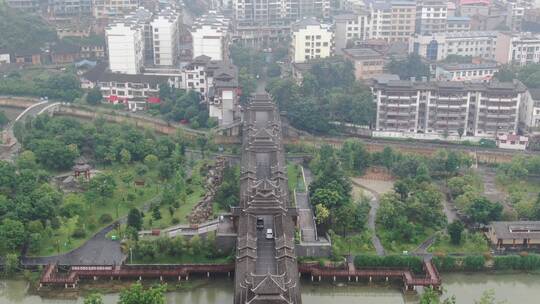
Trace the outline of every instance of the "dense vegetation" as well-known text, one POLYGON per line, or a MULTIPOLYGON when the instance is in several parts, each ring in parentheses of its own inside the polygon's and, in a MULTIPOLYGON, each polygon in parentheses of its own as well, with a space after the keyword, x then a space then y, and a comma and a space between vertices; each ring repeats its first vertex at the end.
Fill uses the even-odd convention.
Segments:
POLYGON ((399 75, 401 80, 414 80, 421 81, 422 77, 429 79, 430 75, 430 71, 429 67, 418 54, 410 54, 406 59, 402 60, 397 60, 393 59, 387 64, 386 68, 393 74, 399 75))
POLYGON ((0 49, 7 50, 13 52, 24 50, 36 50, 43 46, 46 42, 50 42, 56 40, 56 32, 45 23, 39 16, 27 14, 21 11, 17 11, 0 5, 0 27, 3 31, 0 31, 0 49))
POLYGON ((354 260, 354 263, 357 268, 389 267, 396 268, 407 268, 411 269, 414 273, 419 274, 423 273, 423 263, 422 258, 417 256, 403 255, 389 255, 385 256, 367 255, 357 255, 354 260))
MULTIPOLYGON (((122 289, 119 299, 118 304, 165 304, 166 300, 165 293, 167 289, 167 285, 158 285, 145 289, 141 283, 137 282, 138 283, 133 284, 128 288, 122 289)), ((84 304, 104 304, 101 294, 97 293, 91 293, 85 297, 84 304)))
POLYGON ((489 269, 498 270, 517 270, 534 271, 540 269, 540 255, 524 253, 520 255, 493 256, 473 255, 463 257, 449 256, 434 256, 433 261, 439 270, 444 271, 480 271, 489 269), (492 261, 492 263, 487 263, 488 259, 492 261))
POLYGON ((167 121, 184 122, 189 123, 192 128, 210 128, 217 125, 217 121, 210 119, 207 107, 204 103, 201 103, 201 94, 192 90, 188 91, 181 89, 172 89, 168 84, 164 84, 160 86, 160 92, 159 94, 162 101, 157 107, 161 115, 163 115, 167 121))
POLYGON ((331 146, 323 145, 310 165, 315 176, 314 180, 309 187, 309 193, 311 202, 315 208, 315 211, 318 222, 324 229, 332 229, 343 236, 347 236, 350 232, 362 232, 365 226, 370 208, 369 203, 365 200, 358 202, 354 202, 351 195, 352 188, 349 180, 342 168, 341 163, 336 152, 331 146))
MULTIPOLYGON (((15 164, 0 162, 2 177, 0 181, 0 220, 2 227, 0 234, 1 253, 16 252, 25 244, 30 253, 50 254, 76 246, 102 226, 108 224, 132 208, 141 206, 160 193, 159 184, 165 184, 166 188, 178 186, 185 162, 183 147, 190 143, 174 137, 159 137, 150 132, 141 131, 130 125, 107 124, 100 120, 90 123, 82 123, 72 119, 40 116, 32 121, 17 125, 15 132, 25 151, 18 158, 15 164), (66 194, 59 189, 51 176, 58 170, 69 170, 75 159, 81 155, 104 168, 89 181, 79 180, 80 191, 66 194), (143 186, 135 186, 134 181, 144 182, 143 186), (168 180, 174 176, 174 182, 168 180)), ((173 192, 173 196, 186 190, 187 186, 182 183, 180 192, 173 192)))
POLYGON ((0 79, 0 94, 9 95, 32 96, 40 97, 45 96, 63 101, 71 102, 82 96, 82 90, 80 86, 80 83, 76 75, 70 72, 58 73, 51 75, 47 73, 40 75, 42 77, 23 78, 19 72, 12 72, 7 77, 0 79))
POLYGON ((335 58, 329 58, 314 63, 309 72, 304 74, 302 83, 298 85, 294 80, 289 78, 272 80, 268 83, 267 90, 274 98, 280 109, 287 112, 290 122, 294 127, 318 134, 330 133, 337 128, 332 122, 341 122, 362 125, 370 125, 374 122, 375 114, 375 106, 371 92, 368 88, 355 81, 353 65, 348 61, 335 58))
POLYGON ((540 88, 540 64, 528 64, 522 67, 506 66, 501 68, 494 76, 497 79, 504 82, 510 82, 514 79, 518 79, 525 85, 529 88, 540 88))
POLYGON ((224 210, 229 210, 230 207, 238 205, 240 192, 240 170, 239 166, 230 166, 225 168, 223 175, 222 183, 219 187, 215 195, 214 201, 218 203, 220 207, 224 210))

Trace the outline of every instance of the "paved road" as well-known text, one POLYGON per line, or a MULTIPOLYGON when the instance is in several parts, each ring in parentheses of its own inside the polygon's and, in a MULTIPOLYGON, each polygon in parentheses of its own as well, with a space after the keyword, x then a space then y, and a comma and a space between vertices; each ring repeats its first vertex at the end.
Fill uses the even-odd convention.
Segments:
POLYGON ((105 236, 109 232, 114 229, 114 225, 110 225, 95 235, 82 246, 68 253, 56 256, 44 257, 23 258, 22 263, 24 265, 44 265, 52 263, 57 263, 61 265, 104 265, 121 264, 125 257, 120 248, 120 242, 108 240, 105 236))
MULTIPOLYGON (((298 210, 299 215, 298 219, 299 223, 302 233, 301 232, 303 242, 317 242, 316 230, 312 208, 311 204, 309 202, 308 192, 302 192, 296 191, 296 202, 298 210)), ((305 183, 307 189, 313 180, 311 171, 307 168, 303 168, 304 171, 305 183)))
POLYGON ((381 256, 385 255, 385 251, 383 246, 376 232, 376 222, 375 224, 377 212, 380 205, 379 202, 380 197, 378 192, 363 185, 353 180, 352 181, 353 184, 367 191, 371 198, 370 203, 371 208, 368 217, 368 227, 372 232, 372 242, 377 254, 381 256))
POLYGON ((264 220, 264 229, 257 230, 257 256, 255 270, 256 274, 277 274, 276 252, 275 247, 275 242, 274 238, 270 239, 266 239, 266 230, 270 229, 274 230, 273 216, 269 215, 261 216, 264 220))

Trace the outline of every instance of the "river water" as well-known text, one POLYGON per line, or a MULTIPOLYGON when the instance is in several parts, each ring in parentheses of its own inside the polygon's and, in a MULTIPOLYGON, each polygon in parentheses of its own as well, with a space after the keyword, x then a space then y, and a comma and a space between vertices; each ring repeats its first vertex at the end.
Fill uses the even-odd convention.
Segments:
MULTIPOLYGON (((508 304, 518 303, 523 304, 535 304, 540 303, 540 275, 516 274, 500 274, 496 275, 482 274, 448 274, 443 276, 444 286, 447 294, 451 294, 456 296, 458 304, 474 304, 474 300, 478 299, 485 290, 491 289, 495 291, 497 300, 506 300, 508 304)), ((409 295, 404 296, 398 287, 376 287, 359 284, 336 286, 329 283, 315 284, 304 281, 302 287, 302 297, 304 303, 315 304, 326 304, 330 303, 339 304, 365 303, 372 304, 408 304, 417 303, 417 297, 409 295)), ((233 280, 216 279, 209 282, 209 284, 189 291, 167 293, 168 303, 173 304, 231 304, 233 299, 233 280)), ((27 291, 29 285, 23 280, 0 281, 0 304, 78 304, 83 302, 82 298, 76 299, 48 299, 35 295, 29 295, 27 291)), ((105 304, 115 304, 118 298, 118 294, 108 294, 104 296, 105 304)))

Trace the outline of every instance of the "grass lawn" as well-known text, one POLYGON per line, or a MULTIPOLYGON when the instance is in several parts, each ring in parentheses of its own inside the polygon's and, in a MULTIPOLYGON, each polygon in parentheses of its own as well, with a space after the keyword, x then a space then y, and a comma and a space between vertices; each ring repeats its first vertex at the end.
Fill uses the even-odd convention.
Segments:
POLYGON ((420 234, 416 235, 416 236, 412 241, 406 242, 400 239, 396 240, 393 239, 391 231, 385 230, 383 226, 377 225, 376 230, 382 244, 387 254, 395 253, 396 254, 401 254, 405 251, 409 252, 413 251, 423 242, 436 231, 429 229, 425 230, 420 234))
POLYGON ((446 234, 437 235, 437 239, 433 245, 429 248, 429 252, 435 253, 456 254, 482 254, 489 251, 489 247, 487 241, 481 233, 474 233, 464 232, 462 235, 462 239, 461 244, 457 246, 450 243, 450 237, 446 234))
POLYGON ((518 180, 503 179, 499 177, 496 180, 496 186, 508 194, 508 200, 513 206, 517 212, 517 218, 529 219, 534 211, 534 205, 540 192, 540 181, 536 178, 529 178, 518 180))
POLYGON ((366 230, 364 231, 353 235, 348 237, 344 237, 332 234, 331 238, 332 242, 332 248, 334 255, 339 256, 348 255, 350 252, 352 255, 367 254, 375 254, 376 252, 371 240, 372 231, 366 230))
MULTIPOLYGON (((233 258, 229 256, 216 258, 209 258, 203 255, 186 255, 188 254, 177 257, 165 255, 161 255, 154 258, 150 260, 146 259, 133 259, 133 264, 149 264, 147 263, 156 264, 187 264, 191 263, 198 264, 221 264, 230 263, 234 262, 233 258)), ((129 262, 129 259, 126 261, 129 262)))
POLYGON ((204 178, 200 173, 200 169, 207 161, 203 160, 201 161, 197 161, 193 168, 192 172, 191 181, 186 184, 191 189, 192 193, 188 195, 185 203, 180 202, 180 207, 174 210, 172 216, 169 210, 169 205, 160 206, 161 219, 157 220, 153 219, 150 211, 145 213, 143 229, 148 229, 157 228, 162 229, 173 225, 173 218, 177 219, 179 224, 187 224, 188 222, 187 216, 188 216, 194 207, 205 195, 204 178))
MULTIPOLYGON (((131 165, 115 165, 113 166, 100 169, 104 172, 113 173, 117 185, 112 197, 108 198, 103 202, 97 202, 85 203, 85 216, 80 221, 86 231, 86 237, 78 239, 71 236, 78 226, 79 222, 77 217, 61 220, 61 227, 57 230, 53 230, 52 235, 42 240, 40 248, 31 255, 38 256, 45 256, 68 252, 80 246, 88 239, 100 230, 111 223, 110 221, 105 223, 99 221, 102 215, 107 214, 111 216, 114 220, 126 216, 130 209, 134 207, 140 208, 152 199, 159 195, 161 190, 159 180, 157 177, 157 170, 151 170, 142 177, 145 181, 145 186, 136 186, 132 183, 128 185, 124 183, 120 178, 126 174, 131 174, 136 177, 135 166, 131 165), (129 198, 134 199, 129 202, 129 198), (129 193, 133 194, 128 197, 129 193)), ((85 202, 84 194, 80 193, 72 194, 74 200, 85 202)))

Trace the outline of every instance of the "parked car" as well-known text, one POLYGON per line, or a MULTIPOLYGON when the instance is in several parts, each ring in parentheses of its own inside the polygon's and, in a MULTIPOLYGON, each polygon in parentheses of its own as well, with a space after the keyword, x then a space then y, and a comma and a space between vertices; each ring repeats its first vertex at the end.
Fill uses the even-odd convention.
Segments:
POLYGON ((266 239, 273 239, 273 230, 271 229, 267 229, 266 232, 266 239))
POLYGON ((264 219, 261 217, 257 217, 256 226, 258 230, 262 230, 264 227, 264 219))

